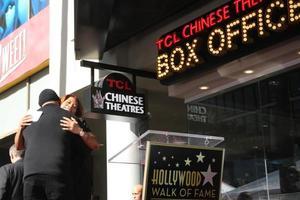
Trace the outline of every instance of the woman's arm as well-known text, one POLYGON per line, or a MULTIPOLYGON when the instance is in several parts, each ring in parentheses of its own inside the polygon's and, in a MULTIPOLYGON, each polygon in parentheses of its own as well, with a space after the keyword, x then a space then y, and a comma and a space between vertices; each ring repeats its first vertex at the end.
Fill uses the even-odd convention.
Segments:
POLYGON ((96 136, 91 132, 86 132, 82 130, 84 129, 81 129, 79 133, 79 134, 81 138, 84 142, 91 150, 95 150, 99 149, 102 145, 98 143, 96 136))
POLYGON ((14 142, 17 150, 21 150, 25 149, 24 140, 22 132, 24 128, 32 123, 32 119, 31 115, 25 115, 21 120, 19 124, 19 128, 18 126, 14 139, 14 142))
POLYGON ((88 147, 92 150, 96 150, 100 148, 101 146, 101 144, 99 144, 96 137, 92 132, 88 131, 84 131, 82 127, 80 127, 77 121, 73 118, 62 117, 64 118, 61 121, 60 119, 61 125, 63 130, 66 130, 78 135, 79 135, 87 147, 88 147))

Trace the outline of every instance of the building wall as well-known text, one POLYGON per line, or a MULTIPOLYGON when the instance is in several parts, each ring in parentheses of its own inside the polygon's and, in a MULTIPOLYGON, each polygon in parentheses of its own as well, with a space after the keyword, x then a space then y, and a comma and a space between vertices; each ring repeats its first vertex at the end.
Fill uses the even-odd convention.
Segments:
POLYGON ((0 139, 14 133, 14 131, 18 126, 21 117, 25 115, 28 109, 38 109, 38 96, 40 92, 48 85, 49 81, 48 73, 48 69, 46 69, 34 75, 30 78, 20 83, 6 91, 0 94, 0 107, 1 113, 5 113, 0 116, 1 125, 0 130, 0 139))
POLYGON ((13 130, 17 128, 20 117, 25 113, 28 108, 27 107, 27 91, 26 84, 27 83, 23 82, 5 92, 1 94, 0 99, 1 97, 0 104, 1 115, 0 118, 1 123, 0 130, 0 138, 2 138, 12 133, 13 130))
MULTIPOLYGON (((140 166, 141 168, 139 157, 139 149, 131 149, 124 151, 117 157, 111 162, 107 161, 107 176, 108 174, 107 183, 107 199, 111 200, 118 199, 131 199, 131 192, 133 185, 141 183, 139 174, 140 166), (118 188, 118 192, 116 192, 116 188, 118 188)), ((135 134, 130 128, 130 122, 125 122, 107 120, 107 127, 106 131, 107 135, 107 159, 110 159, 118 153, 125 147, 137 138, 135 134)))
POLYGON ((80 67, 80 61, 75 59, 75 53, 74 42, 75 38, 74 21, 75 21, 74 14, 74 1, 52 1, 49 3, 50 7, 50 63, 50 71, 51 87, 60 95, 62 95, 74 92, 90 84, 90 68, 80 67))

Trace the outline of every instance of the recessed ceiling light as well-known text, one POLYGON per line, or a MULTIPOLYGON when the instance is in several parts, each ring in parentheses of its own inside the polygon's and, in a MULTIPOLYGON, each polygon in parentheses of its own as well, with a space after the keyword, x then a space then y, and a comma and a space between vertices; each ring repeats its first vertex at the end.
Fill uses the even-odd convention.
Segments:
POLYGON ((199 89, 202 90, 206 90, 210 88, 207 86, 200 86, 199 89))
POLYGON ((244 73, 246 74, 250 74, 254 73, 254 70, 245 70, 244 73))
POLYGON ((296 52, 300 55, 300 51, 296 52))

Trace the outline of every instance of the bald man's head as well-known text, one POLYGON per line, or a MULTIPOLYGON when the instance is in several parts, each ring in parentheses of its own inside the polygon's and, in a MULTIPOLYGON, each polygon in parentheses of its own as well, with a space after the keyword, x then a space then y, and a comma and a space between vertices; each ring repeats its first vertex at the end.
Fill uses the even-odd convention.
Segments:
POLYGON ((132 196, 133 196, 133 200, 142 200, 142 194, 143 186, 140 184, 136 185, 135 185, 133 189, 132 196))

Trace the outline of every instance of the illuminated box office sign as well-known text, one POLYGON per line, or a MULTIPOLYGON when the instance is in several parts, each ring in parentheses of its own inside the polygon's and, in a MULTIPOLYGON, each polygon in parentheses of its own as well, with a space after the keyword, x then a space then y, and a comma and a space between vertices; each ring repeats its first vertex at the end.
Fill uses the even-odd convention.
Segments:
POLYGON ((158 50, 157 65, 157 77, 165 84, 169 84, 183 77, 183 73, 187 75, 225 63, 273 44, 298 35, 300 31, 300 0, 233 0, 221 6, 206 14, 191 21, 164 35, 155 42, 158 50))
POLYGON ((91 88, 91 107, 93 112, 100 112, 98 113, 117 115, 132 117, 137 117, 145 115, 146 111, 145 110, 145 98, 143 94, 136 94, 135 87, 127 77, 121 74, 117 73, 111 73, 98 82, 96 85, 91 88))

